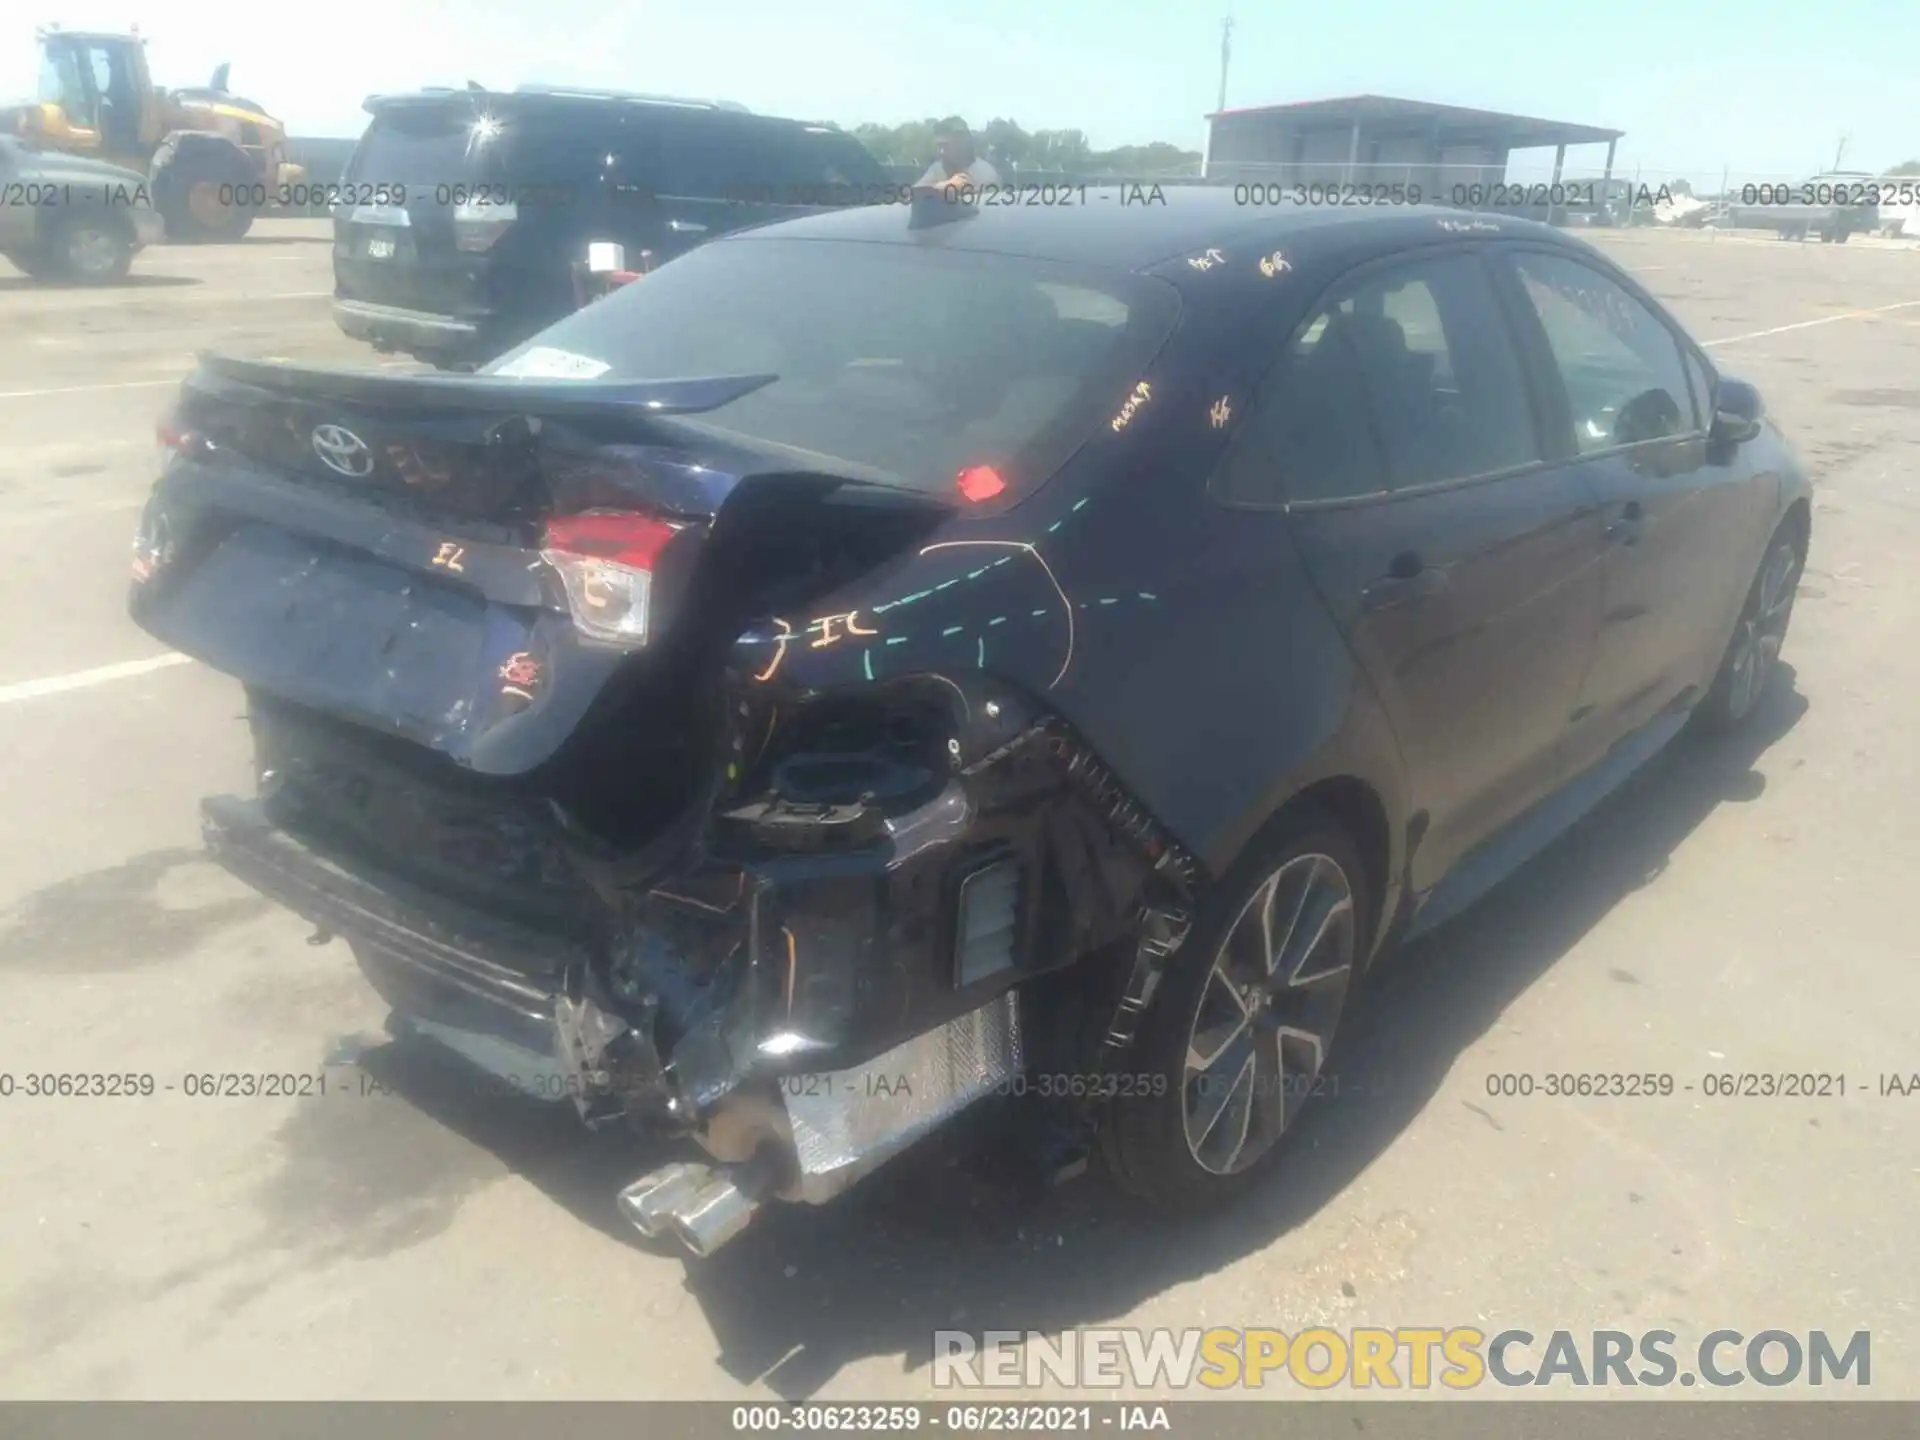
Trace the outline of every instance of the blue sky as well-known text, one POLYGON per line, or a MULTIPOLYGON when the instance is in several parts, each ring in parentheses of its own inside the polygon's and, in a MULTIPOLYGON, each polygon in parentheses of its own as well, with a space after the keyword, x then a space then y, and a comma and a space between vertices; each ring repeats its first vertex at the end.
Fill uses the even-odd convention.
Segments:
POLYGON ((1920 0, 1851 0, 1796 6, 1722 0, 1617 0, 1609 5, 1483 0, 1352 0, 1318 6, 1162 0, 974 0, 964 5, 860 0, 703 0, 692 3, 577 5, 544 0, 336 0, 285 9, 200 0, 27 3, 42 12, 0 23, 0 95, 30 90, 33 22, 120 29, 140 21, 156 76, 166 84, 203 83, 217 61, 233 62, 233 87, 280 114, 298 134, 357 135, 365 93, 434 83, 556 81, 731 98, 763 112, 856 123, 960 112, 976 125, 1002 114, 1030 129, 1078 126, 1100 147, 1167 139, 1198 149, 1218 82, 1219 16, 1237 11, 1229 106, 1375 92, 1623 128, 1619 169, 1719 179, 1719 172, 1800 176, 1831 164, 1839 136, 1849 134, 1845 168, 1883 168, 1920 155, 1920 0))

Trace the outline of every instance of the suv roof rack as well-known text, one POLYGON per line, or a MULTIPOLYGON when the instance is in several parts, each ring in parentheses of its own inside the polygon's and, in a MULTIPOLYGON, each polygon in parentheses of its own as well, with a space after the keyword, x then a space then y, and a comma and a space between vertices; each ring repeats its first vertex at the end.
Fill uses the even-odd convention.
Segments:
POLYGON ((579 86, 538 83, 522 83, 509 92, 492 91, 471 82, 464 89, 447 86, 424 86, 414 91, 370 94, 363 103, 363 109, 371 110, 378 106, 467 94, 478 96, 493 94, 533 95, 600 100, 610 102, 669 106, 751 115, 747 106, 731 100, 697 98, 579 86))
POLYGON ((530 82, 517 85, 513 93, 557 95, 722 110, 739 113, 751 113, 747 107, 734 101, 582 86, 530 82))

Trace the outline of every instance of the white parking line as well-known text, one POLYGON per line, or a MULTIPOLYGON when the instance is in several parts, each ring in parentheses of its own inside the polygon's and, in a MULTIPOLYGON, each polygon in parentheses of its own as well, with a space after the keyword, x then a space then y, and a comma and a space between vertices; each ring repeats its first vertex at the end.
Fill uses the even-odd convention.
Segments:
POLYGON ((0 530, 9 530, 17 526, 38 522, 67 520, 91 514, 133 511, 144 508, 147 500, 143 497, 126 497, 18 510, 0 511, 0 530))
POLYGON ((175 651, 147 659, 99 667, 89 670, 0 686, 0 705, 91 687, 189 662, 191 658, 175 651))
POLYGON ((15 391, 0 392, 0 400, 35 398, 53 395, 87 393, 112 390, 178 385, 181 377, 175 376, 169 378, 119 382, 103 382, 87 385, 15 391))
POLYGON ((1856 310, 1734 336, 1699 342, 1705 347, 1729 344, 1847 320, 1863 318, 1920 305, 1920 300, 1909 300, 1860 310, 1856 310))

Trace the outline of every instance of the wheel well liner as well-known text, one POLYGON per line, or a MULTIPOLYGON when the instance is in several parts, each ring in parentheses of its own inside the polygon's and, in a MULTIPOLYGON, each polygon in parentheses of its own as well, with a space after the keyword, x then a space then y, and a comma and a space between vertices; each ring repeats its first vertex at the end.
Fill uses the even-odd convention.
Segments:
MULTIPOLYGON (((1339 825, 1353 842, 1367 871, 1364 877, 1369 904, 1375 908, 1386 904, 1392 889, 1392 837, 1386 808, 1375 786, 1356 776, 1343 774, 1320 778, 1291 795, 1265 822, 1249 845, 1257 844, 1305 810, 1317 810, 1339 825)), ((1377 939, 1382 917, 1377 910, 1368 916, 1365 932, 1377 939)))
POLYGON ((1788 531, 1795 537, 1800 560, 1805 563, 1810 542, 1811 520, 1810 504, 1805 497, 1797 497, 1787 508, 1778 527, 1788 531))

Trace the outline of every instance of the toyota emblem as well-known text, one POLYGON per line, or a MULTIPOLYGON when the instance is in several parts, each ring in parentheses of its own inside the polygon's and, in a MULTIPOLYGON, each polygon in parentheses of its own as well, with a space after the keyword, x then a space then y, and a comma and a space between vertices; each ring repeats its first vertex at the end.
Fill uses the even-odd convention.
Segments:
POLYGON ((364 478, 372 473, 375 459, 368 445, 359 436, 339 425, 323 424, 312 430, 311 445, 316 455, 326 466, 338 473, 351 478, 364 478))

